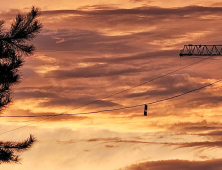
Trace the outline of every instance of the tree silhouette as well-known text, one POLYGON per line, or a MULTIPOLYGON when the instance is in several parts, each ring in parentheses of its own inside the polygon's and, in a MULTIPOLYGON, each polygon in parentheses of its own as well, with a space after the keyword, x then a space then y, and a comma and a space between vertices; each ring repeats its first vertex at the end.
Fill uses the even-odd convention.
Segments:
POLYGON ((10 163, 15 162, 15 163, 19 162, 19 157, 15 154, 24 151, 30 148, 35 141, 35 139, 31 134, 30 137, 26 140, 22 142, 4 142, 0 141, 0 164, 3 163, 10 163))
MULTIPOLYGON (((15 84, 19 82, 20 74, 19 76, 18 68, 21 67, 24 62, 24 56, 29 56, 33 53, 35 49, 33 45, 26 44, 26 41, 32 40, 39 32, 43 25, 36 19, 40 12, 38 8, 32 7, 31 12, 25 16, 18 14, 15 21, 13 22, 9 31, 4 32, 2 28, 4 21, 0 21, 0 114, 2 114, 3 110, 11 101, 11 96, 10 98, 11 91, 11 87, 15 84)), ((36 139, 31 135, 28 139, 22 142, 4 142, 0 141, 0 163, 6 163, 17 162, 19 161, 18 157, 15 153, 21 152, 30 148, 36 139)))

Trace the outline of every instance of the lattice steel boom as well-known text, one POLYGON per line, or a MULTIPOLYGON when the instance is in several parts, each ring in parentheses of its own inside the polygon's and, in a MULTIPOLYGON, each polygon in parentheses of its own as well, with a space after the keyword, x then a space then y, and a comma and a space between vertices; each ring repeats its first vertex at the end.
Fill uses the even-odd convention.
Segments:
POLYGON ((190 44, 188 45, 184 45, 184 47, 180 52, 180 57, 187 56, 222 56, 222 45, 194 45, 190 44))

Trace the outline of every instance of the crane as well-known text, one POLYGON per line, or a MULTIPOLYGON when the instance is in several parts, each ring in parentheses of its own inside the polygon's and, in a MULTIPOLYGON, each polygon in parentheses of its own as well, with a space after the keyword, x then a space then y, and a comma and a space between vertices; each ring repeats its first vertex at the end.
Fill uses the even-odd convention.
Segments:
POLYGON ((189 45, 184 45, 184 47, 180 52, 180 57, 187 56, 222 56, 222 45, 197 45, 187 44, 189 45))
MULTIPOLYGON (((197 45, 187 44, 189 45, 184 45, 184 48, 181 50, 180 51, 179 55, 181 56, 179 57, 188 56, 222 56, 222 45, 197 45)), ((145 104, 144 107, 144 116, 147 116, 148 114, 148 104, 145 104)), ((198 90, 204 88, 202 87, 200 88, 198 88, 198 90)), ((192 90, 188 92, 193 92, 193 90, 192 90)), ((175 96, 178 97, 182 95, 180 95, 175 96)), ((197 62, 199 62, 204 60, 201 60, 197 62)), ((218 81, 222 81, 222 79, 221 79, 218 81)), ((169 99, 173 98, 175 97, 171 97, 169 99)), ((192 65, 195 63, 190 64, 192 65)), ((186 93, 183 94, 187 94, 187 91, 186 93)), ((159 101, 164 101, 162 100, 161 100, 159 101)))

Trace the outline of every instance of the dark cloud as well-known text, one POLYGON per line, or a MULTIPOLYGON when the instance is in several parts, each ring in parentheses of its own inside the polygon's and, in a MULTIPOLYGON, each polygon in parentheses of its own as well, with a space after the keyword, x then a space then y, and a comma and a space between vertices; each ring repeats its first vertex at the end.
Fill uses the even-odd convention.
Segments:
MULTIPOLYGON (((198 152, 200 152, 204 149, 205 150, 210 149, 221 148, 222 146, 222 142, 220 141, 210 141, 190 142, 176 142, 175 141, 184 139, 182 138, 176 138, 175 139, 175 134, 167 134, 171 136, 167 136, 165 132, 162 132, 162 133, 156 136, 156 134, 154 133, 146 135, 144 133, 142 137, 133 137, 126 139, 127 138, 114 137, 110 137, 104 138, 106 137, 96 138, 92 138, 80 140, 81 142, 92 143, 94 144, 92 145, 97 145, 112 149, 123 146, 127 146, 128 145, 133 148, 135 149, 139 147, 144 147, 142 148, 151 147, 157 145, 161 146, 165 148, 170 147, 176 149, 185 149, 190 148, 193 150, 198 150, 198 152), (173 139, 174 142, 163 142, 165 137, 166 138, 173 136, 174 136, 174 138, 170 138, 173 139), (151 136, 154 139, 145 138, 151 136), (155 140, 155 141, 152 140, 156 139, 155 140)), ((77 143, 77 140, 73 139, 69 139, 71 140, 62 141, 62 140, 57 141, 58 143, 63 144, 73 144, 77 143)), ((202 155, 200 156, 203 160, 209 157, 202 155)))
POLYGON ((105 100, 97 100, 91 97, 92 96, 87 96, 85 95, 84 97, 72 98, 59 97, 48 100, 50 101, 41 102, 39 105, 39 106, 46 107, 66 106, 67 106, 71 107, 75 109, 77 107, 85 106, 86 104, 94 102, 92 103, 94 104, 90 104, 89 109, 93 109, 91 108, 98 109, 100 107, 104 108, 109 107, 109 108, 114 107, 118 107, 122 106, 117 103, 111 101, 105 100))
MULTIPOLYGON (((155 136, 156 141, 152 141, 152 139, 138 138, 138 139, 133 138, 131 139, 125 139, 117 137, 109 138, 92 138, 85 140, 81 140, 84 142, 94 142, 102 144, 104 144, 104 146, 111 145, 112 147, 116 147, 120 145, 118 144, 130 144, 135 145, 146 144, 143 146, 148 145, 161 145, 164 147, 172 147, 175 149, 188 148, 197 149, 201 149, 205 148, 208 149, 217 148, 221 148, 222 146, 222 142, 221 140, 215 141, 206 141, 188 142, 162 142, 161 140, 167 137, 168 136, 165 134, 160 135, 162 136, 155 136), (159 139, 160 141, 157 140, 159 139)), ((69 141, 63 141, 66 143, 73 143, 76 141, 71 140, 69 141)), ((182 138, 173 138, 174 140, 179 139, 179 140, 182 138)), ((173 133, 169 134, 168 135, 173 136, 173 133)), ((180 134, 177 135, 181 135, 181 132, 180 134)))
POLYGON ((77 143, 77 141, 75 140, 61 141, 63 140, 57 140, 56 142, 59 144, 64 144, 65 145, 75 143, 77 143))
MULTIPOLYGON (((125 139, 118 137, 112 137, 108 138, 102 137, 104 138, 93 138, 81 140, 81 142, 94 143, 98 143, 102 144, 106 147, 111 148, 118 147, 120 143, 121 144, 128 144, 126 143, 133 144, 159 144, 156 142, 152 142, 146 141, 143 139, 139 137, 133 137, 130 139, 125 139)), ((73 139, 74 140, 63 141, 61 140, 57 141, 58 143, 65 144, 69 144, 76 143, 77 141, 73 139)), ((162 144, 161 142, 160 144, 162 144)))
POLYGON ((122 168, 121 170, 125 169, 126 170, 161 170, 165 169, 176 170, 210 170, 217 170, 221 169, 222 165, 222 160, 220 159, 215 159, 215 160, 197 161, 178 160, 168 160, 152 161, 152 162, 150 161, 142 163, 135 164, 128 167, 122 168))
MULTIPOLYGON (((83 59, 84 62, 96 62, 113 63, 123 63, 132 64, 136 61, 139 60, 152 60, 154 58, 160 58, 164 59, 163 56, 166 57, 170 57, 178 55, 178 50, 161 50, 163 51, 148 52, 137 54, 132 55, 123 57, 117 57, 119 56, 113 57, 106 57, 108 58, 102 57, 92 57, 83 59)), ((152 61, 148 61, 150 62, 152 61)))
POLYGON ((116 146, 113 145, 105 145, 106 148, 112 148, 116 146))
POLYGON ((59 86, 61 85, 56 86, 50 85, 52 86, 46 86, 36 87, 35 89, 32 87, 18 87, 16 88, 16 92, 20 92, 19 93, 22 91, 31 91, 36 90, 42 92, 53 92, 57 91, 61 92, 72 91, 78 91, 85 90, 89 87, 85 86, 86 87, 82 86, 84 85, 78 86, 77 85, 73 87, 71 86, 72 87, 68 86, 59 86))
POLYGON ((131 74, 133 73, 134 74, 138 72, 141 72, 142 70, 135 68, 114 68, 108 68, 107 65, 97 65, 93 66, 84 68, 79 68, 71 70, 58 70, 47 72, 45 75, 45 77, 56 78, 61 78, 59 79, 68 78, 83 78, 98 77, 102 77, 107 76, 105 77, 111 76, 115 76, 131 74))
MULTIPOLYGON (((77 10, 68 10, 46 11, 42 13, 46 15, 64 15, 73 14, 73 16, 65 17, 59 21, 67 27, 78 29, 80 28, 84 30, 98 30, 99 32, 103 29, 110 30, 110 33, 117 31, 125 32, 134 35, 130 37, 126 36, 120 36, 122 40, 125 37, 131 38, 131 41, 142 45, 139 47, 144 47, 141 42, 147 42, 151 45, 153 40, 154 41, 170 39, 173 40, 167 44, 171 47, 171 43, 178 39, 178 45, 180 38, 182 39, 188 35, 186 34, 205 31, 210 31, 214 29, 205 23, 215 23, 215 20, 207 20, 202 16, 211 15, 218 15, 222 12, 220 7, 217 7, 187 6, 189 7, 171 8, 147 7, 134 8, 130 9, 89 10, 85 11, 77 10), (141 33, 135 34, 136 30, 141 33), (204 27, 199 26, 204 24, 204 27), (144 31, 139 31, 139 30, 143 29, 144 31), (191 24, 194 27, 190 27, 191 24)), ((202 44, 204 39, 201 37, 202 44)), ((216 36, 208 36, 212 38, 216 36)), ((166 43, 163 44, 167 47, 166 43)), ((53 23, 51 24, 47 26, 53 25, 53 23)))
MULTIPOLYGON (((153 82, 148 83, 147 84, 149 90, 145 90, 142 92, 136 92, 132 90, 128 92, 129 93, 125 95, 126 98, 130 98, 132 99, 136 98, 145 100, 150 101, 145 103, 148 103, 161 100, 163 99, 167 99, 178 95, 183 94, 192 90, 200 88, 210 83, 208 83, 201 81, 197 81, 196 77, 191 77, 187 74, 176 74, 174 75, 170 75, 163 78, 161 78, 153 82), (152 100, 149 99, 152 98, 152 100)), ((184 95, 169 101, 171 105, 172 105, 176 108, 180 108, 180 112, 182 115, 182 109, 186 109, 191 108, 189 109, 205 107, 210 109, 218 107, 221 103, 222 99, 220 95, 215 94, 211 94, 214 88, 214 86, 213 86, 203 89, 187 94, 184 95)), ((153 79, 152 78, 146 79, 148 78, 144 78, 143 80, 147 80, 147 82, 148 82, 153 79)), ((221 89, 217 89, 218 93, 221 89)), ((158 114, 154 115, 158 116, 158 114)), ((144 82, 145 84, 145 81, 141 81, 144 82)))
POLYGON ((222 100, 222 96, 214 95, 210 94, 210 92, 205 95, 198 95, 198 97, 195 97, 193 101, 192 100, 192 104, 189 100, 187 104, 187 105, 191 105, 195 107, 196 106, 200 106, 205 105, 206 108, 210 108, 219 107, 217 106, 221 105, 222 100), (195 103, 193 103, 194 101, 195 99, 195 103))
MULTIPOLYGON (((210 15, 220 15, 222 11, 220 7, 214 7, 192 6, 173 8, 165 8, 146 6, 138 8, 126 9, 122 9, 112 6, 93 6, 75 10, 62 10, 42 11, 41 20, 44 26, 44 30, 41 33, 33 42, 39 51, 39 53, 44 55, 44 59, 39 58, 31 59, 26 63, 29 70, 24 70, 24 76, 29 78, 36 77, 40 78, 44 75, 36 72, 43 67, 53 67, 50 72, 47 69, 43 79, 48 81, 46 86, 38 87, 33 87, 23 84, 23 91, 16 90, 15 96, 19 99, 32 98, 40 99, 45 97, 49 101, 41 103, 41 107, 60 106, 68 106, 75 107, 126 89, 154 78, 192 62, 195 59, 179 58, 179 49, 188 41, 201 43, 212 42, 219 42, 221 38, 219 33, 221 29, 220 23, 217 27, 211 27, 219 20, 210 20, 203 17, 210 15), (53 61, 46 61, 47 57, 53 58, 53 61), (201 36, 195 38, 200 32, 201 36)), ((150 101, 171 96, 175 94, 182 93, 206 84, 206 79, 201 82, 196 78, 211 78, 220 77, 219 71, 221 66, 219 62, 212 67, 212 64, 205 67, 198 66, 189 68, 181 71, 176 75, 167 76, 146 86, 154 88, 147 90, 143 85, 144 91, 130 91, 123 96, 116 96, 115 100, 105 101, 101 100, 93 108, 100 106, 109 107, 119 106, 124 101, 126 106, 136 102, 141 103, 145 101, 150 101), (136 96, 138 100, 135 101, 136 96)), ((183 99, 176 100, 170 104, 180 109, 180 115, 183 108, 196 108, 204 105, 208 107, 219 105, 222 97, 204 89, 201 93, 194 93, 186 97, 187 102, 183 99)), ((11 17, 11 11, 2 12, 3 20, 6 16, 11 17)), ((167 115, 176 114, 174 110, 170 110, 167 115)), ((170 108, 161 108, 165 111, 170 108)), ((157 113, 156 116, 163 116, 157 113)), ((217 90, 219 95, 220 89, 217 90)))
MULTIPOLYGON (((166 16, 174 15, 183 16, 197 14, 216 14, 221 13, 221 7, 216 7, 196 6, 189 6, 173 8, 162 8, 154 6, 147 6, 128 9, 123 9, 107 6, 102 6, 98 7, 98 6, 94 8, 92 6, 90 9, 86 10, 57 10, 43 11, 41 12, 43 17, 46 16, 51 16, 69 14, 78 15, 88 15, 92 16, 101 15, 130 15, 130 14, 137 15, 168 15, 166 16)), ((1 14, 4 18, 9 17, 13 17, 18 13, 25 13, 17 9, 12 9, 8 11, 2 11, 1 14)), ((142 0, 134 0, 134 2, 137 2, 142 0)), ((152 2, 149 0, 148 0, 148 1, 152 2)))
POLYGON ((202 132, 216 130, 221 129, 221 124, 216 122, 212 122, 205 120, 203 120, 199 122, 179 122, 174 124, 169 127, 170 131, 171 130, 177 131, 190 133, 191 132, 195 134, 196 133, 200 133, 202 132))
POLYGON ((207 20, 202 16, 211 15, 219 15, 221 11, 220 8, 196 6, 188 6, 190 7, 174 8, 147 7, 128 9, 111 9, 89 10, 85 11, 81 10, 67 10, 43 11, 43 19, 47 28, 50 29, 57 28, 58 33, 51 35, 41 35, 34 41, 40 49, 57 50, 70 50, 77 51, 81 50, 88 51, 96 51, 104 54, 107 53, 121 53, 153 51, 156 50, 163 51, 157 47, 181 48, 184 42, 184 38, 194 35, 193 39, 187 40, 187 42, 208 43, 217 42, 220 25, 217 28, 209 26, 217 23, 216 20, 207 20), (67 16, 49 23, 44 18, 48 15, 54 15, 57 14, 62 16, 67 15, 67 16), (196 40, 195 41, 197 33, 206 33, 207 40, 204 35, 196 40), (127 35, 115 35, 115 32, 123 32, 127 35), (75 30, 71 33, 68 29, 75 30), (58 38, 54 40, 51 36, 58 38), (73 13, 73 17, 69 15, 73 13), (192 27, 189 25, 196 25, 192 27), (112 34, 107 36, 108 33, 112 34))
POLYGON ((85 51, 89 52, 106 53, 120 54, 123 53, 130 53, 135 52, 139 50, 139 48, 135 46, 133 46, 127 43, 131 37, 125 36, 120 37, 116 36, 107 36, 97 31, 84 30, 80 30, 77 28, 75 29, 77 30, 73 31, 67 29, 59 30, 55 33, 52 33, 48 35, 42 34, 41 34, 32 42, 36 45, 37 49, 44 52, 44 50, 49 51, 70 51, 74 52, 85 51))
POLYGON ((204 137, 205 137, 209 140, 218 141, 222 141, 222 129, 220 126, 217 128, 215 128, 211 131, 203 133, 198 133, 197 135, 204 137))
MULTIPOLYGON (((137 88, 131 88, 137 85, 156 78, 198 60, 193 58, 179 58, 179 50, 183 48, 184 44, 192 43, 203 44, 220 43, 222 37, 220 33, 222 28, 221 21, 222 7, 189 6, 185 7, 165 8, 147 6, 129 9, 123 9, 112 6, 87 6, 76 10, 61 10, 43 11, 40 19, 43 23, 44 28, 38 37, 32 42, 37 48, 36 56, 28 58, 23 70, 25 81, 15 88, 15 100, 21 102, 26 99, 36 100, 39 105, 33 106, 33 110, 38 109, 47 110, 51 108, 50 112, 34 112, 30 110, 20 110, 16 108, 10 111, 13 115, 53 115, 49 118, 27 118, 21 119, 29 122, 38 120, 53 121, 69 121, 81 123, 81 127, 85 126, 84 122, 90 125, 116 129, 115 124, 119 127, 123 126, 127 132, 144 129, 149 133, 128 137, 124 137, 123 133, 117 135, 104 132, 97 136, 91 129, 84 131, 83 135, 70 133, 67 135, 65 131, 50 133, 55 141, 56 135, 60 138, 56 142, 65 146, 73 143, 76 147, 79 142, 82 147, 86 145, 91 147, 81 149, 87 151, 92 151, 92 147, 97 145, 103 149, 99 154, 97 148, 93 149, 101 162, 105 153, 109 155, 104 148, 116 155, 118 152, 123 153, 119 148, 127 146, 127 151, 140 148, 144 151, 145 157, 160 154, 159 149, 150 155, 144 147, 158 147, 171 150, 174 157, 180 153, 182 158, 185 151, 195 152, 200 150, 221 149, 222 145, 221 130, 221 123, 212 122, 213 114, 218 111, 211 111, 221 105, 221 88, 208 88, 176 99, 150 106, 147 118, 143 117, 143 107, 122 110, 111 114, 106 114, 106 118, 83 115, 69 116, 56 116, 52 109, 66 110, 70 113, 75 113, 74 109, 86 105, 80 111, 85 112, 115 108, 151 102, 185 92, 205 85, 217 78, 221 78, 221 72, 222 66, 219 60, 210 60, 182 70, 166 77, 151 82, 137 88), (122 95, 117 95, 104 101, 104 97, 119 93, 126 90, 122 95), (157 129, 161 129, 160 133, 156 134, 157 129), (95 102, 95 103, 88 105, 85 104, 95 102), (206 119, 208 121, 197 121, 206 119), (67 140, 63 136, 68 136, 67 140), (174 153, 174 149, 179 152, 174 153), (185 122, 190 120, 194 122, 185 122)), ((222 169, 221 160, 201 161, 192 161, 174 160, 165 161, 161 161, 140 163, 126 168, 127 169, 147 169, 152 170, 167 169, 171 170, 182 169, 194 170, 199 169, 222 169)), ((13 19, 18 11, 8 11, 0 13, 2 19, 13 19)), ((130 0, 135 3, 143 2, 147 4, 148 0, 130 0)), ((143 151, 134 161, 144 158, 143 151)), ((169 158, 168 153, 161 150, 165 159, 169 158)), ((201 159, 210 158, 201 154, 201 159)), ((78 150, 70 154, 75 156, 78 150)), ((14 118, 9 120, 14 122, 14 118)))
POLYGON ((125 143, 140 144, 155 144, 157 143, 153 142, 138 140, 134 140, 136 139, 128 140, 117 137, 113 137, 115 138, 92 138, 85 141, 88 142, 96 142, 109 143, 113 143, 117 144, 118 143, 125 143))
POLYGON ((131 0, 129 1, 135 3, 142 2, 146 2, 146 5, 148 3, 155 2, 152 0, 131 0))
MULTIPOLYGON (((170 95, 172 96, 179 93, 184 93, 186 92, 206 85, 206 83, 202 84, 203 83, 197 82, 194 78, 192 81, 192 79, 189 75, 185 75, 179 74, 181 75, 170 75, 166 77, 156 80, 155 82, 150 85, 152 85, 154 84, 155 89, 151 89, 147 91, 138 93, 133 93, 125 96, 128 97, 136 97, 153 96, 159 96, 170 95)), ((145 80, 147 79, 142 79, 145 80)))
MULTIPOLYGON (((213 131, 208 133, 202 134, 200 135, 207 136, 218 136, 222 137, 222 131, 220 130, 216 131, 213 131)), ((219 126, 217 129, 221 129, 219 126)))
POLYGON ((35 90, 37 91, 21 91, 12 93, 14 94, 15 97, 16 95, 16 99, 20 99, 35 98, 55 98, 59 97, 54 93, 51 93, 39 91, 35 90))
MULTIPOLYGON (((77 120, 75 121, 80 121, 85 119, 89 120, 92 119, 85 115, 78 116, 78 115, 73 116, 65 115, 59 115, 58 117, 58 113, 54 112, 34 112, 30 110, 18 109, 15 111, 12 110, 13 114, 14 115, 10 114, 10 115, 11 116, 18 116, 13 118, 11 117, 10 117, 10 119, 13 123, 13 121, 22 120, 34 121, 39 120, 39 121, 43 120, 48 122, 61 121, 61 120, 66 121, 72 121, 77 120), (27 116, 25 117, 19 117, 21 116, 27 116), (48 116, 45 116, 46 115, 48 116)), ((9 115, 5 115, 5 116, 9 116, 9 115)), ((68 112, 67 113, 68 115, 68 112)))
POLYGON ((170 8, 150 7, 141 7, 130 9, 118 9, 98 10, 87 11, 77 10, 58 10, 46 11, 42 11, 42 15, 50 15, 69 14, 88 15, 128 15, 132 14, 143 15, 167 15, 167 16, 171 15, 175 15, 184 16, 188 14, 191 15, 191 14, 202 13, 208 14, 211 13, 215 14, 216 13, 221 13, 221 7, 212 7, 194 6, 186 6, 188 7, 170 8))
POLYGON ((194 148, 192 147, 199 148, 211 148, 209 149, 216 148, 221 148, 222 146, 222 141, 205 141, 203 142, 193 142, 185 143, 177 144, 180 146, 177 148, 182 148, 189 147, 187 148, 191 147, 194 148))

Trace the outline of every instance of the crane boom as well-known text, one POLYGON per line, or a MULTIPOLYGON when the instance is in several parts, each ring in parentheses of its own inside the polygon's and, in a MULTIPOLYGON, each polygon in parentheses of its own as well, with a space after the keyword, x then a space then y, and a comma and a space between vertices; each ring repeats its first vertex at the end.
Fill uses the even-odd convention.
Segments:
POLYGON ((184 45, 184 47, 180 52, 180 57, 187 56, 222 56, 222 45, 194 45, 190 44, 188 45, 184 45))

